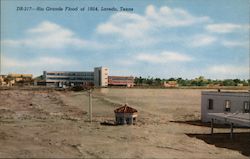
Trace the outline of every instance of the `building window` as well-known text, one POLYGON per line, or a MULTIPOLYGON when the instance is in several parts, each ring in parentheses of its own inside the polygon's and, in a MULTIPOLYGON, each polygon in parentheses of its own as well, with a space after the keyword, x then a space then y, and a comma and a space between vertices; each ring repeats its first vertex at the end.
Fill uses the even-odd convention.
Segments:
POLYGON ((230 112, 231 106, 231 102, 228 100, 226 100, 225 103, 225 110, 226 112, 230 112))
POLYGON ((243 106, 243 112, 246 113, 250 113, 250 106, 248 101, 244 101, 244 106, 243 104, 244 108, 243 106))
POLYGON ((208 109, 211 110, 213 109, 213 99, 208 99, 208 109))

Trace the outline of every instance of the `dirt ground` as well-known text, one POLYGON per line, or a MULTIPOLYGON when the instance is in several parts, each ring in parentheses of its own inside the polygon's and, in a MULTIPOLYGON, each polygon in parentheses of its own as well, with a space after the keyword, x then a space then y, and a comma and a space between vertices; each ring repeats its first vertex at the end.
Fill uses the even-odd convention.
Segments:
POLYGON ((110 89, 106 88, 94 90, 93 97, 93 123, 88 122, 88 94, 84 92, 58 91, 52 90, 0 90, 0 157, 5 158, 115 158, 209 158, 213 159, 218 158, 225 158, 238 159, 250 157, 250 129, 235 129, 235 140, 229 140, 229 128, 215 128, 215 136, 208 135, 211 127, 193 123, 200 119, 200 96, 202 90, 194 89, 110 89), (108 120, 114 120, 114 109, 126 102, 139 111, 138 121, 136 125, 124 126, 104 126, 99 123, 108 120))

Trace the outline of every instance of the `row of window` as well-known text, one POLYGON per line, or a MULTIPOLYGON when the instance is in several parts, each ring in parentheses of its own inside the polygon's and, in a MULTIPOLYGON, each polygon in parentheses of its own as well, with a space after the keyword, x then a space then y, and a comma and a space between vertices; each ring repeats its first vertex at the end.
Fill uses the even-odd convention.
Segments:
POLYGON ((51 75, 64 76, 88 76, 88 75, 92 76, 95 74, 92 72, 85 72, 81 73, 47 73, 47 75, 51 75))
MULTIPOLYGON (((243 112, 246 113, 250 113, 250 102, 248 101, 244 101, 243 104, 243 112)), ((230 112, 231 110, 231 101, 229 100, 225 100, 224 109, 225 112, 230 112)), ((214 105, 213 99, 208 99, 208 108, 209 110, 213 110, 213 103, 214 105)))
POLYGON ((133 78, 110 78, 109 76, 109 80, 112 80, 117 81, 115 80, 119 81, 117 80, 126 81, 133 81, 133 78))
POLYGON ((56 78, 50 77, 52 78, 46 78, 49 80, 93 80, 93 78, 89 77, 91 78, 84 77, 86 78, 72 78, 68 77, 62 78, 56 78))

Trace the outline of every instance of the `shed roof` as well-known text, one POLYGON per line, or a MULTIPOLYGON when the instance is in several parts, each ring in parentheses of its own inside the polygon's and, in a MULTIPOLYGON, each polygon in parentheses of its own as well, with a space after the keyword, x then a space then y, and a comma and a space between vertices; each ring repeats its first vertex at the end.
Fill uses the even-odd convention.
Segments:
POLYGON ((238 97, 249 98, 250 96, 250 92, 239 92, 241 91, 235 92, 226 92, 222 91, 224 92, 206 91, 202 91, 202 96, 206 95, 213 96, 223 96, 234 97, 238 97))
POLYGON ((226 113, 228 114, 222 113, 208 113, 209 116, 215 119, 223 121, 230 123, 233 123, 238 124, 243 126, 247 126, 250 127, 250 113, 226 113))
POLYGON ((114 110, 115 113, 134 113, 139 112, 137 110, 131 107, 129 107, 126 103, 125 105, 114 110))

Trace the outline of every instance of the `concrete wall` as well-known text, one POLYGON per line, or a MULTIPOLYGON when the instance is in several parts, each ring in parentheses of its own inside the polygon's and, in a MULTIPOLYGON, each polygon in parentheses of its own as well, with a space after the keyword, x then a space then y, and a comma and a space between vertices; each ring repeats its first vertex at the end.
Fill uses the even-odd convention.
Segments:
POLYGON ((225 104, 227 100, 229 101, 230 105, 230 113, 241 112, 243 112, 244 108, 244 102, 247 101, 249 102, 250 98, 250 96, 249 92, 213 92, 203 91, 201 94, 201 118, 202 122, 207 122, 211 121, 211 118, 208 117, 208 113, 227 113, 227 111, 225 111, 225 104), (208 109, 209 102, 209 98, 213 100, 213 109, 208 109))

